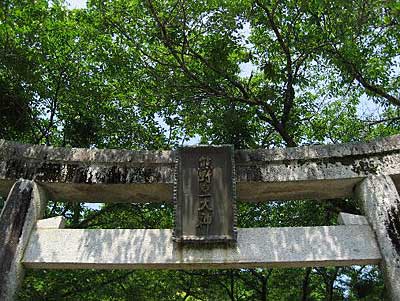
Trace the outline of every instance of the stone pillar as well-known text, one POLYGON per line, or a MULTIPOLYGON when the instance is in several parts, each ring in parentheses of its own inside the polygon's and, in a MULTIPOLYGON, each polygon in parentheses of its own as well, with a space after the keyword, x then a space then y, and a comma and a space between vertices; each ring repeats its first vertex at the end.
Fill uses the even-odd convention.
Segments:
POLYGON ((17 290, 23 279, 24 270, 21 261, 25 247, 27 244, 32 230, 36 224, 36 221, 42 216, 45 205, 45 193, 37 184, 32 181, 19 179, 12 187, 2 210, 0 217, 0 300, 6 301, 15 299, 17 290))
POLYGON ((392 180, 389 176, 380 175, 378 176, 371 176, 363 180, 356 188, 356 196, 362 203, 366 217, 374 231, 378 242, 382 257, 382 261, 381 266, 384 274, 386 286, 391 300, 397 301, 400 300, 400 200, 398 192, 392 180))

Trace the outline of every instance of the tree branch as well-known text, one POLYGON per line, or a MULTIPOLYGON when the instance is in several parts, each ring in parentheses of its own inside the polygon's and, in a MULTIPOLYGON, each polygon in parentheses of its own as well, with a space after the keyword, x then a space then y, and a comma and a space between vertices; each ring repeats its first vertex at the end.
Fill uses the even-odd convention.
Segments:
POLYGON ((281 123, 284 128, 289 119, 291 110, 294 102, 295 94, 293 86, 294 80, 294 76, 292 68, 292 59, 290 51, 288 44, 284 39, 278 27, 273 15, 268 8, 268 7, 262 4, 260 0, 256 0, 257 5, 261 7, 266 14, 269 23, 286 58, 286 72, 287 78, 286 83, 286 87, 284 95, 284 106, 281 121, 281 123))
POLYGON ((346 58, 338 51, 333 44, 330 52, 338 59, 343 63, 349 73, 368 91, 377 96, 385 99, 391 104, 396 106, 400 106, 400 99, 388 93, 381 87, 372 83, 366 79, 356 65, 352 62, 346 58))

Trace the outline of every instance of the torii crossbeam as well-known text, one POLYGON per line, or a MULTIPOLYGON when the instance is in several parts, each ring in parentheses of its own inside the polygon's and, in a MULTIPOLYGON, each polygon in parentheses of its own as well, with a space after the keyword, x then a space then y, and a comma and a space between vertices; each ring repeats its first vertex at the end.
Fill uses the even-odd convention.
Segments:
MULTIPOLYGON (((26 145, 0 140, 0 194, 4 197, 8 195, 0 219, 0 300, 12 300, 22 278, 24 268, 207 268, 284 267, 366 264, 381 264, 388 289, 393 300, 400 300, 400 198, 396 186, 400 187, 400 136, 393 136, 367 143, 359 143, 266 150, 235 150, 233 154, 233 165, 237 198, 242 201, 255 202, 274 200, 307 199, 327 199, 353 197, 359 199, 363 206, 366 218, 342 214, 341 218, 343 225, 338 226, 237 229, 237 243, 204 248, 193 245, 179 245, 178 241, 174 242, 172 230, 142 229, 107 230, 71 229, 62 229, 60 219, 40 220, 47 200, 79 200, 87 202, 172 202, 177 168, 176 163, 177 151, 140 151, 57 148, 35 145, 26 145)), ((200 181, 208 181, 207 160, 196 161, 200 181)), ((199 191, 208 192, 207 187, 199 191)))

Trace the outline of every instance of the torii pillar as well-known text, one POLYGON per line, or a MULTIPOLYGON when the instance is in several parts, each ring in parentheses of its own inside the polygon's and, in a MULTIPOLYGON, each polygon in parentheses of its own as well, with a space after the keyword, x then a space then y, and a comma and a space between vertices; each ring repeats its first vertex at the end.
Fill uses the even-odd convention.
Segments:
POLYGON ((375 233, 382 257, 381 265, 385 278, 385 284, 392 300, 400 300, 400 199, 399 194, 393 181, 390 176, 381 175, 379 176, 370 176, 363 180, 356 188, 356 195, 362 203, 365 214, 369 222, 375 233))

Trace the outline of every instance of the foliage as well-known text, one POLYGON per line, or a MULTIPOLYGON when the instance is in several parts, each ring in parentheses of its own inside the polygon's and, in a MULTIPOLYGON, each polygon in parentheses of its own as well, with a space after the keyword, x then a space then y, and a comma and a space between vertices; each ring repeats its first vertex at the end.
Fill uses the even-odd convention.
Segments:
MULTIPOLYGON (((400 5, 398 0, 311 1, 307 0, 219 0, 184 1, 180 0, 90 0, 86 9, 68 9, 64 0, 4 0, 0 5, 0 139, 58 146, 142 149, 172 149, 195 137, 203 143, 232 144, 237 148, 261 148, 361 141, 400 133, 399 71, 400 5)), ((184 271, 29 271, 20 295, 21 300, 299 300, 381 300, 385 298, 381 275, 375 267, 350 267, 346 268, 263 269, 184 271)), ((72 228, 172 228, 172 208, 168 205, 113 204, 94 208, 79 202, 66 203, 55 200, 48 207, 47 216, 64 215, 72 228)), ((354 200, 329 200, 322 202, 296 200, 288 202, 275 202, 255 204, 240 202, 238 210, 240 227, 334 225, 339 211, 359 213, 360 209, 354 200)))

